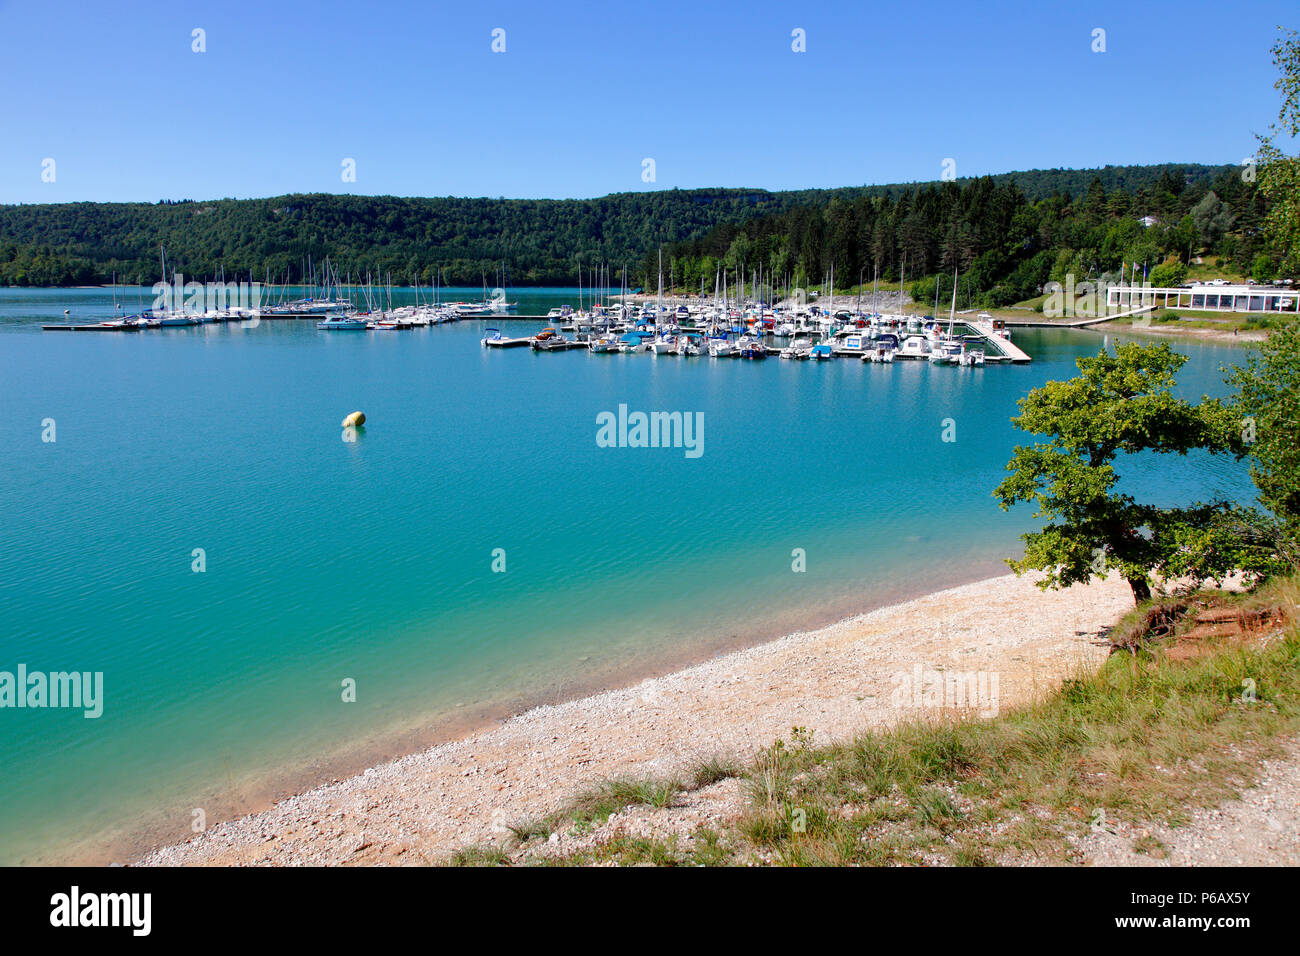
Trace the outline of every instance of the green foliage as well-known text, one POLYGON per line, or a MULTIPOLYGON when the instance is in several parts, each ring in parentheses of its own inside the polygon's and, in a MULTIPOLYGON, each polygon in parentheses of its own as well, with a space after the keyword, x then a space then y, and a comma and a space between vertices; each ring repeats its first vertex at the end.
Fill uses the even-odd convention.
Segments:
POLYGON ((1283 97, 1278 119, 1267 136, 1260 137, 1258 184, 1268 210, 1263 224, 1266 235, 1279 254, 1282 272, 1293 277, 1300 273, 1300 156, 1286 156, 1274 143, 1276 136, 1293 137, 1300 135, 1300 34, 1288 29, 1272 48, 1275 63, 1281 75, 1274 85, 1283 97))
MULTIPOLYGON (((913 301, 927 306, 933 304, 936 299, 936 293, 942 280, 939 276, 930 275, 922 278, 910 284, 909 293, 913 301)), ((951 275, 946 285, 950 293, 952 289, 951 275)))
POLYGON ((708 786, 729 778, 739 776, 742 772, 740 765, 730 758, 715 755, 703 761, 697 765, 692 776, 691 782, 696 789, 708 786))
POLYGON ((1150 278, 1151 285, 1157 287, 1172 287, 1182 285, 1186 279, 1187 267, 1175 256, 1158 265, 1151 271, 1150 278))
POLYGON ((1209 248, 1214 246, 1231 227, 1235 218, 1231 210, 1212 190, 1204 196, 1191 210, 1190 215, 1197 231, 1198 238, 1203 246, 1209 248))
POLYGON ((1117 491, 1119 456, 1148 452, 1183 455, 1195 449, 1242 456, 1246 449, 1235 411, 1217 400, 1205 399, 1195 404, 1173 396, 1174 375, 1187 359, 1165 345, 1130 344, 1077 361, 1081 374, 1067 381, 1046 383, 1019 402, 1020 415, 1013 420, 1020 429, 1049 439, 1017 448, 1006 469, 1011 473, 993 492, 1004 510, 1019 502, 1035 502, 1038 516, 1049 520, 1041 530, 1025 534, 1025 558, 1007 562, 1018 574, 1031 569, 1047 572, 1041 587, 1065 587, 1115 569, 1130 583, 1137 601, 1149 597, 1152 576, 1219 580, 1238 568, 1259 573, 1259 558, 1233 535, 1243 515, 1226 503, 1194 504, 1179 508, 1159 508, 1117 491))
POLYGON ((1266 282, 1272 280, 1277 274, 1277 264, 1273 258, 1267 254, 1261 252, 1255 259, 1252 265, 1251 274, 1257 281, 1266 282))
POLYGON ((664 269, 680 289, 712 289, 719 263, 786 279, 807 286, 820 284, 833 266, 840 288, 879 275, 897 280, 905 254, 911 277, 962 270, 962 304, 998 304, 1032 295, 1062 248, 1078 251, 1077 277, 1117 267, 1121 258, 1145 260, 1140 243, 1166 241, 1132 226, 1134 218, 1149 213, 1169 222, 1186 213, 1211 186, 1241 221, 1248 221, 1251 194, 1234 167, 1168 165, 1077 170, 1036 170, 955 182, 779 192, 745 189, 656 190, 583 200, 528 200, 380 197, 316 194, 259 199, 106 204, 94 203, 0 206, 0 285, 66 285, 120 282, 151 283, 159 277, 158 246, 166 245, 169 265, 195 278, 249 275, 261 281, 301 278, 308 256, 317 264, 328 255, 344 274, 429 283, 440 268, 444 283, 477 285, 503 267, 512 284, 571 284, 603 263, 618 271, 627 263, 634 286, 656 287, 659 246, 664 246, 664 269), (1095 227, 1071 196, 1081 196, 1095 178, 1104 196, 1095 227))
POLYGON ((683 789, 681 783, 673 779, 647 779, 618 779, 605 782, 595 789, 581 795, 576 799, 572 812, 572 819, 579 821, 603 822, 612 814, 634 805, 644 805, 659 808, 667 807, 683 789))
POLYGON ((82 203, 0 206, 0 285, 44 285, 108 283, 116 272, 119 282, 151 283, 159 278, 159 246, 166 245, 168 265, 200 280, 223 269, 228 277, 253 273, 255 280, 302 278, 308 257, 318 264, 328 255, 341 271, 381 278, 390 273, 395 282, 431 281, 440 266, 444 283, 475 285, 493 278, 504 263, 509 281, 518 284, 568 284, 576 282, 581 267, 585 283, 595 265, 603 263, 619 270, 659 243, 697 237, 719 223, 738 223, 798 205, 825 201, 836 192, 812 190, 776 193, 745 189, 651 190, 586 200, 510 200, 309 194, 262 199, 135 203, 82 203))
POLYGON ((1279 551, 1294 565, 1300 562, 1300 402, 1300 326, 1293 322, 1276 328, 1247 363, 1230 375, 1228 381, 1239 390, 1236 408, 1252 458, 1252 475, 1260 494, 1260 501, 1272 514, 1275 521, 1273 532, 1279 551))
MULTIPOLYGON (((913 278, 912 298, 923 305, 934 302, 936 275, 941 299, 957 267, 961 307, 1000 307, 1035 297, 1046 283, 1072 273, 1077 282, 1118 274, 1122 268, 1190 258, 1198 248, 1212 249, 1246 269, 1260 248, 1255 188, 1236 167, 1157 166, 1084 172, 1019 173, 954 182, 837 192, 828 201, 714 227, 699 238, 667 246, 679 288, 712 290, 719 265, 727 267, 732 283, 739 268, 748 284, 761 272, 765 283, 780 290, 824 283, 833 265, 837 288, 913 278), (1149 215, 1157 222, 1148 228, 1138 221, 1149 215)), ((638 279, 649 288, 657 283, 658 251, 650 248, 639 265, 638 279)))

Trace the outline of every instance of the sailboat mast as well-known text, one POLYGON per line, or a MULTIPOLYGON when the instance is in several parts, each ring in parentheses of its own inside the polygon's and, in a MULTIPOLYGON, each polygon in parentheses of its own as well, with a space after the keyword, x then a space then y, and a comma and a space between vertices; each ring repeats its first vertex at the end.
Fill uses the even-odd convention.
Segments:
POLYGON ((950 316, 949 335, 951 338, 953 325, 955 317, 955 307, 957 292, 957 281, 958 275, 956 267, 954 269, 954 282, 952 299, 952 303, 950 309, 950 316))

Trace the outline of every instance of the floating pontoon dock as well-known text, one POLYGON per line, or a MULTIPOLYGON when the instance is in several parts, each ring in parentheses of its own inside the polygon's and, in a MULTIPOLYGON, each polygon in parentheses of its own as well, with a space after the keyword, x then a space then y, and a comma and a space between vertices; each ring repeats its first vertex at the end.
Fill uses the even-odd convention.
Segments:
POLYGON ((532 337, 520 337, 512 338, 502 337, 500 338, 489 338, 483 340, 484 346, 491 348, 509 348, 530 346, 532 341, 532 337))

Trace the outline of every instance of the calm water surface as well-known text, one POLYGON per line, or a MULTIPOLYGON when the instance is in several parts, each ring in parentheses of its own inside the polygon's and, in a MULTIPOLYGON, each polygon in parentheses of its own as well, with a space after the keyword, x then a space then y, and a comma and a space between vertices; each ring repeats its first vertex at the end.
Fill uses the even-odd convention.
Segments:
MULTIPOLYGON (((0 669, 103 671, 105 712, 95 721, 68 710, 0 710, 0 863, 122 859, 143 840, 187 838, 194 807, 215 818, 257 806, 268 796, 434 740, 541 700, 557 699, 950 584, 1001 572, 1032 520, 1028 507, 1003 514, 990 495, 1019 436, 1008 422, 1028 388, 1075 373, 1074 359, 1101 346, 1100 333, 1033 330, 1016 335, 1035 362, 1025 367, 932 368, 925 364, 751 362, 481 349, 484 321, 393 333, 322 333, 303 321, 96 334, 42 332, 38 323, 111 318, 108 290, 0 290, 0 434, 5 448, 0 508, 0 669), (679 449, 599 449, 595 416, 623 403, 633 410, 704 412, 704 455, 692 461, 679 449), (369 420, 357 442, 343 442, 340 419, 359 408, 369 420), (791 572, 793 549, 805 549, 807 573, 791 572), (55 419, 57 441, 42 442, 42 420, 55 419), (492 572, 494 549, 504 549, 506 573, 492 572), (357 702, 343 703, 341 686, 356 681, 357 702), (955 421, 956 442, 941 441, 945 418, 955 421), (196 548, 206 552, 206 571, 191 570, 196 548)), ((1213 495, 1252 497, 1244 465, 1198 457, 1132 463, 1134 489, 1170 501, 1213 495)), ((1224 394, 1219 366, 1239 360, 1240 349, 1178 343, 1191 358, 1179 381, 1189 394, 1224 394)), ((573 290, 519 290, 523 313, 577 300, 573 290)), ((539 324, 505 322, 518 335, 539 324)))

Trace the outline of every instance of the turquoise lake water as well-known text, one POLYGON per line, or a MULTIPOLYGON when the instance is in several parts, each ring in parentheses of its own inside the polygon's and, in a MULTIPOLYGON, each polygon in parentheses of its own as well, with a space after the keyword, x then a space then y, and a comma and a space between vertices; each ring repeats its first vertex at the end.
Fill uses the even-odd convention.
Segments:
MULTIPOLYGON (((1023 330, 1015 336, 1034 363, 972 370, 905 363, 744 361, 482 349, 479 338, 490 324, 524 335, 540 323, 475 321, 396 333, 322 333, 303 320, 98 334, 42 332, 38 323, 111 318, 109 290, 0 290, 0 427, 5 457, 0 492, 0 669, 103 671, 104 715, 90 720, 75 711, 0 709, 0 863, 125 859, 145 841, 186 839, 196 807, 213 819, 529 706, 624 681, 941 587, 999 573, 1033 519, 1029 507, 1003 514, 990 495, 1019 436, 1008 421, 1028 388, 1075 373, 1074 359, 1118 338, 1085 331, 1023 330), (631 410, 704 413, 703 456, 690 460, 681 449, 598 448, 595 416, 623 404, 631 410), (342 441, 341 418, 359 408, 369 421, 355 443, 342 441), (792 573, 793 549, 805 549, 807 573, 792 573), (344 680, 356 681, 356 703, 341 700, 344 680), (55 420, 56 442, 42 442, 43 420, 55 420), (505 550, 506 573, 492 571, 494 549, 505 550), (956 442, 942 441, 945 418, 954 419, 956 442), (206 571, 191 570, 197 548, 205 549, 206 571)), ((1253 498, 1244 464, 1201 457, 1131 462, 1132 487, 1169 502, 1218 495, 1253 498)), ((1179 378, 1187 394, 1225 394, 1219 366, 1241 360, 1240 348, 1175 343, 1192 358, 1179 378)), ((577 300, 574 290, 515 290, 525 313, 577 300)))

